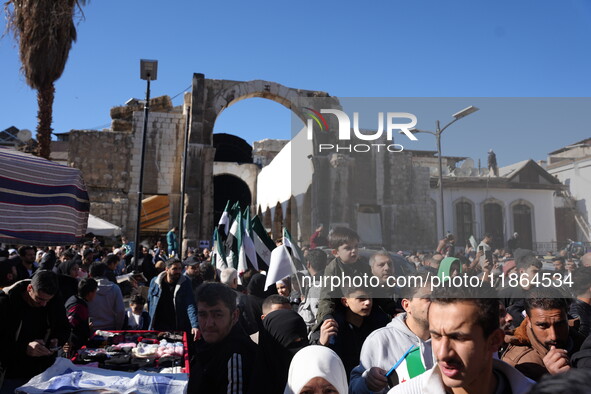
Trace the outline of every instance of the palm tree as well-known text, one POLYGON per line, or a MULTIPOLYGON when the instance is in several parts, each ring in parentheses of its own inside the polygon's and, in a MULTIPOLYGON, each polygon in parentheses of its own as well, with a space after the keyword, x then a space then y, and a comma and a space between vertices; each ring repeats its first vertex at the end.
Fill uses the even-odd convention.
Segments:
POLYGON ((37 140, 39 144, 39 156, 49 159, 50 153, 52 110, 55 90, 54 82, 59 79, 64 70, 72 44, 76 39, 76 30, 74 22, 77 7, 87 2, 83 0, 8 0, 5 4, 5 11, 8 18, 8 28, 13 34, 19 45, 19 55, 27 84, 32 88, 37 90, 38 110, 37 140))

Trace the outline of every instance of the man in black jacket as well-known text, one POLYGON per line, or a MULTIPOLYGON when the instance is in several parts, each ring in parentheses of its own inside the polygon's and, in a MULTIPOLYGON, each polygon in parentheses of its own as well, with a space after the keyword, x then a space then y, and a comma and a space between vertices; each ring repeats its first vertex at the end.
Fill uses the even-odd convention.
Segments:
POLYGON ((579 333, 585 337, 588 337, 591 332, 591 267, 583 267, 576 270, 573 276, 574 281, 573 292, 576 297, 570 306, 569 311, 569 315, 574 318, 579 318, 580 322, 579 333))
POLYGON ((22 280, 7 288, 0 291, 0 315, 2 319, 0 326, 0 337, 4 342, 4 347, 0 353, 0 375, 5 372, 5 380, 3 388, 11 387, 15 384, 21 385, 53 364, 58 346, 62 346, 67 341, 70 331, 63 300, 59 295, 56 274, 50 271, 37 271, 32 279, 22 280))
POLYGON ((198 318, 202 337, 196 344, 195 356, 192 361, 188 392, 210 393, 214 394, 219 393, 241 394, 246 392, 250 383, 255 358, 256 346, 237 324, 239 312, 236 306, 236 297, 232 289, 221 283, 204 283, 198 290, 196 296, 197 300, 198 318))
POLYGON ((18 250, 19 258, 15 260, 15 265, 17 269, 18 276, 18 280, 27 279, 31 278, 36 269, 34 265, 35 260, 36 248, 32 246, 21 246, 18 250))

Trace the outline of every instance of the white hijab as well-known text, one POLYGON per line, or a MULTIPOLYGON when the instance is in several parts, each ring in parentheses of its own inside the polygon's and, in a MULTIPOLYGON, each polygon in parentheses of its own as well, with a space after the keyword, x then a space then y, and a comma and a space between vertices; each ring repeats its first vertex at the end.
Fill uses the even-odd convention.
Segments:
POLYGON ((332 384, 337 390, 339 394, 348 394, 348 387, 345 369, 341 360, 335 352, 329 348, 317 345, 312 345, 304 348, 297 352, 293 358, 290 365, 287 383, 283 394, 299 394, 303 387, 312 379, 316 377, 323 378, 332 384))

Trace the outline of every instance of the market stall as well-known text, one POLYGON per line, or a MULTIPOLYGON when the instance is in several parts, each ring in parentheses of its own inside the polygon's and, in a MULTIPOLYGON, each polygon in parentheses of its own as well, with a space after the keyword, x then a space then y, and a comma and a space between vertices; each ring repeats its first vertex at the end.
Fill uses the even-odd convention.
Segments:
POLYGON ((96 331, 88 344, 75 352, 70 359, 59 357, 51 367, 22 386, 16 392, 31 393, 69 392, 92 391, 98 392, 105 391, 123 393, 158 393, 175 394, 185 392, 188 383, 189 365, 187 337, 183 332, 135 331, 96 331))
POLYGON ((90 203, 80 170, 28 154, 0 147, 0 242, 15 244, 42 245, 64 245, 78 243, 86 233, 90 203))

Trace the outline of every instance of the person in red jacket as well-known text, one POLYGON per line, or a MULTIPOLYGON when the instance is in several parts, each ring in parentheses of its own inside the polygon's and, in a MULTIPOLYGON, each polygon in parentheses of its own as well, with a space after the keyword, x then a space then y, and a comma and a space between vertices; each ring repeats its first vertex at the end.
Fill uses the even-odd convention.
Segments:
POLYGON ((89 319, 88 302, 92 301, 96 296, 97 292, 98 284, 96 280, 92 278, 83 278, 78 284, 78 294, 70 297, 65 304, 68 320, 71 327, 70 342, 72 347, 71 354, 86 344, 90 337, 91 329, 89 319))

